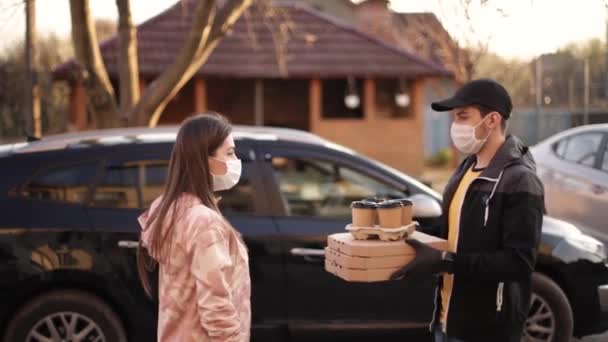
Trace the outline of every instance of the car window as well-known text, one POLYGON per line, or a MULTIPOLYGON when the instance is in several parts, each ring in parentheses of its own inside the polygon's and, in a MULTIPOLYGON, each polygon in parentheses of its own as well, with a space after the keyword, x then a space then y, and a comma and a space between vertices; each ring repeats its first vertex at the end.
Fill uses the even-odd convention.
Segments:
POLYGON ((309 216, 331 218, 350 218, 351 212, 350 205, 352 201, 374 196, 385 196, 393 198, 405 197, 404 193, 382 183, 356 170, 330 161, 311 159, 276 157, 271 161, 287 211, 288 216, 309 216))
POLYGON ((145 208, 149 206, 153 200, 162 193, 167 171, 167 161, 137 161, 111 165, 106 167, 103 177, 97 186, 91 202, 91 206, 109 208, 145 208))
MULTIPOLYGON (((148 208, 153 201, 162 194, 166 180, 168 161, 137 161, 114 165, 109 165, 106 169, 103 177, 96 188, 91 204, 95 207, 113 208, 142 209, 148 208)), ((245 163, 242 177, 239 183, 232 189, 217 193, 221 197, 220 208, 224 213, 236 212, 241 213, 248 213, 253 212, 253 192, 245 163)))
POLYGON ((608 145, 604 150, 604 154, 602 162, 601 169, 604 171, 608 171, 608 145))
POLYGON ((94 181, 96 174, 98 163, 94 162, 88 163, 74 164, 55 167, 44 170, 38 173, 25 185, 21 187, 18 191, 21 196, 44 200, 50 200, 64 202, 81 203, 86 199, 91 185, 94 181))
POLYGON ((243 162, 242 174, 238 184, 229 190, 217 192, 217 196, 220 197, 219 208, 223 214, 237 213, 240 214, 254 214, 255 210, 254 203, 254 189, 251 177, 250 167, 254 164, 243 162))
POLYGON ((561 158, 563 158, 568 142, 569 139, 562 139, 553 145, 553 149, 557 156, 561 158))
POLYGON ((603 133, 586 133, 584 134, 580 134, 569 138, 563 154, 564 159, 572 162, 591 167, 595 165, 597 154, 603 138, 603 133))

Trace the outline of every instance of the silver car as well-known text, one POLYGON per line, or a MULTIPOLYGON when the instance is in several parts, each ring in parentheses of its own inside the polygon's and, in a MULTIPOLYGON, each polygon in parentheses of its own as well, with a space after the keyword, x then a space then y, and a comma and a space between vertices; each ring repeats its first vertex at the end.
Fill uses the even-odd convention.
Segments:
POLYGON ((533 155, 537 162, 538 173, 545 186, 546 206, 549 215, 574 223, 589 234, 594 236, 606 243, 608 242, 608 124, 599 124, 577 127, 557 134, 543 141, 531 148, 533 155))

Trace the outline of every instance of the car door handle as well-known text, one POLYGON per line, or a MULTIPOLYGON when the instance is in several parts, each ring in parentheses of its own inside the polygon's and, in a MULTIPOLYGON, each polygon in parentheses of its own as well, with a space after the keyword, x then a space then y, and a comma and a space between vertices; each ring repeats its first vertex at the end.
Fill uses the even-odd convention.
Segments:
POLYGON ((117 243, 120 248, 126 248, 133 249, 138 248, 139 244, 139 241, 127 240, 121 240, 117 243))
POLYGON ((325 250, 323 249, 300 248, 299 248, 292 248, 290 251, 290 255, 302 257, 307 261, 311 262, 320 261, 320 257, 321 258, 325 256, 325 250))

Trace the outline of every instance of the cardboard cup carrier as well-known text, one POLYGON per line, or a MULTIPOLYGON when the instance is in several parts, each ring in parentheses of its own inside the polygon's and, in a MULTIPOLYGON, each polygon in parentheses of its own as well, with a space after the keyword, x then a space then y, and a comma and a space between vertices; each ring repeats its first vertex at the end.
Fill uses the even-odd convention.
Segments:
POLYGON ((325 270, 349 282, 370 282, 387 281, 393 273, 412 261, 415 256, 415 251, 404 239, 416 239, 434 248, 441 250, 447 250, 447 241, 415 230, 417 223, 412 221, 412 202, 407 200, 393 200, 380 202, 362 201, 354 202, 351 206, 353 213, 353 224, 346 227, 350 232, 334 234, 329 236, 325 257, 325 270), (375 224, 377 218, 380 225, 375 224), (370 226, 361 226, 368 223, 370 226))

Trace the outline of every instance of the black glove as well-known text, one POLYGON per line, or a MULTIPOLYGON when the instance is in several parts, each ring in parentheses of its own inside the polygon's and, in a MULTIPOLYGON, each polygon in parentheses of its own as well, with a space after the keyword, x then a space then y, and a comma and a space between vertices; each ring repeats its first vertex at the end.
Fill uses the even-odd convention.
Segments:
POLYGON ((436 275, 442 273, 448 272, 450 267, 449 261, 442 259, 442 251, 433 248, 415 239, 405 241, 415 249, 416 254, 414 260, 413 260, 401 269, 392 274, 390 280, 400 280, 409 277, 419 275, 436 275))

